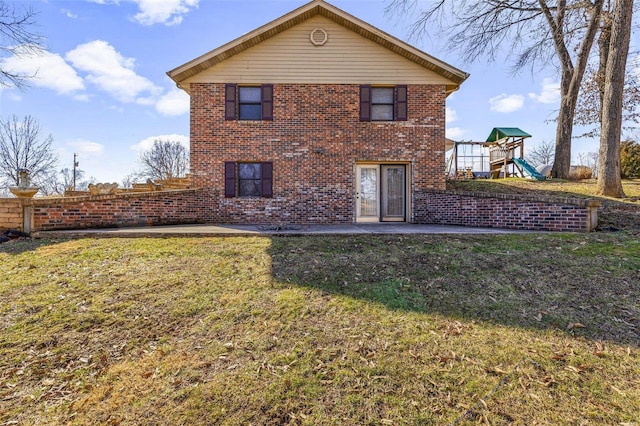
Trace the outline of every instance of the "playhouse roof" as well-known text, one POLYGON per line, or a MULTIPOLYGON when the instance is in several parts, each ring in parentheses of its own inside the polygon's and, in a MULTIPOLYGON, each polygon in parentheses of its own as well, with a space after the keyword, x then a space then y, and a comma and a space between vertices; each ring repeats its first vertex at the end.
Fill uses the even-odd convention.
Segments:
POLYGON ((524 138, 531 137, 531 135, 518 128, 512 127, 502 127, 498 128, 494 128, 489 136, 485 142, 495 142, 502 139, 510 137, 520 137, 524 138))

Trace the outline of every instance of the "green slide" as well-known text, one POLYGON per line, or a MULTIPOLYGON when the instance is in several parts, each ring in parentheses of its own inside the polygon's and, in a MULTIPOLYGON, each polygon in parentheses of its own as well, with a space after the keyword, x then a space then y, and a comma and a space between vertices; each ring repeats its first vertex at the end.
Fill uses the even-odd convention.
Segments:
POLYGON ((530 175, 533 178, 540 181, 546 180, 546 177, 538 172, 538 171, 523 158, 513 158, 514 163, 522 168, 525 173, 530 175))

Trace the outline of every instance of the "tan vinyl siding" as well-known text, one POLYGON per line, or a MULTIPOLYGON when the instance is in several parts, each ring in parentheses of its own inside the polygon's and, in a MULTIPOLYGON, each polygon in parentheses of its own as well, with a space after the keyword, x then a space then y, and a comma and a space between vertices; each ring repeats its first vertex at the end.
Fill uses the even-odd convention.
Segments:
POLYGON ((187 89, 190 82, 209 83, 235 82, 241 83, 304 83, 345 84, 425 84, 453 85, 451 81, 397 54, 322 16, 316 16, 300 24, 236 55, 182 82, 181 86, 187 89), (324 46, 314 46, 310 41, 310 32, 319 28, 328 32, 328 40, 324 46))

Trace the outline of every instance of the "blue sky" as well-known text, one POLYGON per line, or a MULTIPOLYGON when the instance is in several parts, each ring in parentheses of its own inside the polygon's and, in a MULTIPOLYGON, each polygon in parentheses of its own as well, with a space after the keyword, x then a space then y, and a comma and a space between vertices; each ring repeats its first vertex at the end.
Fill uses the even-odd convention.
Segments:
MULTIPOLYGON (((0 89, 0 115, 31 115, 38 119, 44 132, 53 136, 55 149, 60 159, 60 168, 72 166, 73 153, 78 153, 81 170, 99 182, 121 182, 124 177, 136 170, 138 153, 159 137, 168 137, 188 143, 189 128, 188 97, 166 76, 166 72, 306 3, 306 1, 274 0, 73 0, 19 1, 14 2, 17 7, 32 6, 37 12, 38 30, 46 39, 47 52, 20 60, 4 59, 1 66, 37 75, 26 92, 9 88, 0 89)), ((410 18, 385 14, 386 1, 334 0, 331 4, 471 74, 460 90, 449 97, 447 104, 447 136, 457 140, 485 140, 493 127, 520 127, 534 136, 527 143, 528 149, 543 141, 554 141, 555 124, 547 121, 553 117, 559 102, 555 69, 533 73, 526 71, 515 77, 509 73, 509 64, 489 63, 463 64, 457 53, 445 50, 435 42, 444 38, 435 32, 423 40, 408 40, 407 28, 410 18)), ((579 140, 573 144, 574 159, 580 152, 597 151, 597 141, 579 140)))

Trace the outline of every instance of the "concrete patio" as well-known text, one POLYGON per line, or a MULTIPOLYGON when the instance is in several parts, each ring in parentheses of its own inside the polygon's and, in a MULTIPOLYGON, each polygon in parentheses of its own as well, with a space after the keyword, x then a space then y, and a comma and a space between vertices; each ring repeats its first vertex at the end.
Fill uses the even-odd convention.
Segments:
POLYGON ((161 237, 190 236, 262 236, 285 235, 291 236, 312 235, 351 235, 374 234, 495 234, 524 233, 532 231, 524 231, 488 228, 398 223, 373 223, 371 224, 312 225, 286 225, 282 226, 268 225, 221 225, 203 224, 135 227, 86 229, 53 231, 41 231, 33 234, 37 237, 161 237))

